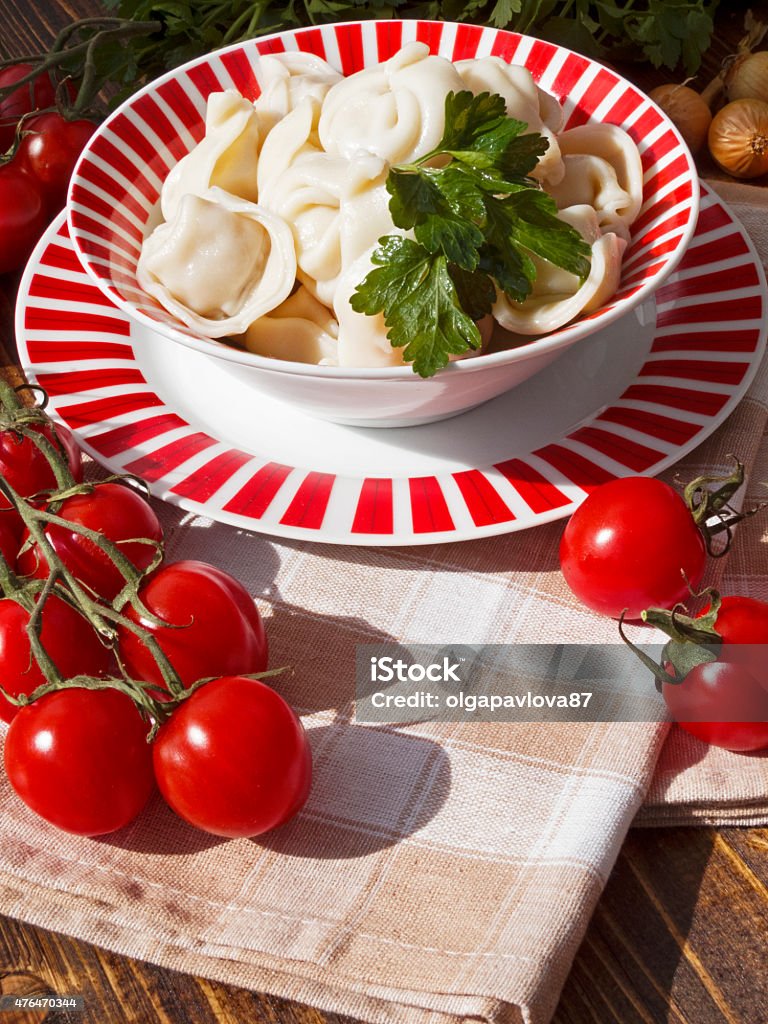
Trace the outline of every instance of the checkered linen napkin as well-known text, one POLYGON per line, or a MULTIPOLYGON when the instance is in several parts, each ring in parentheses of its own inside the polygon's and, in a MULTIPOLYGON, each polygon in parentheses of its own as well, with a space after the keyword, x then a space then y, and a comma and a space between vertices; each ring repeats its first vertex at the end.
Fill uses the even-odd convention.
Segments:
MULTIPOLYGON (((253 536, 158 504, 168 539, 168 557, 210 560, 244 580, 268 621, 273 665, 291 664, 295 674, 275 683, 305 718, 313 747, 316 779, 308 805, 295 821, 260 840, 224 841, 195 831, 178 820, 157 798, 131 827, 97 841, 60 834, 34 818, 0 781, 0 908, 7 914, 70 934, 130 956, 257 989, 383 1024, 443 1024, 473 1020, 545 1024, 554 1010, 562 983, 627 830, 639 812, 639 822, 768 821, 768 759, 740 758, 700 746, 659 724, 544 724, 424 723, 398 727, 355 723, 352 702, 356 644, 390 640, 427 643, 616 642, 615 624, 586 612, 564 586, 556 565, 561 523, 489 540, 420 548, 375 550, 313 546, 253 536)), ((763 372, 728 423, 675 470, 684 478, 728 467, 730 452, 739 453, 753 481, 768 480, 768 376, 763 372)), ((757 520, 742 526, 734 551, 716 567, 720 583, 732 591, 768 597, 768 554, 757 520)), ((768 255, 764 223, 748 190, 726 196, 768 255)))

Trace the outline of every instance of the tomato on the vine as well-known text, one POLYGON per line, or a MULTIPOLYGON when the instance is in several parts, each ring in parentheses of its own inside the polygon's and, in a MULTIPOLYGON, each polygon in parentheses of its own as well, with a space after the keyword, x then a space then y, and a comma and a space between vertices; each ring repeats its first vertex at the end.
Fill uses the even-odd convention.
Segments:
POLYGON ((0 262, 0 274, 18 269, 24 264, 48 223, 48 215, 41 187, 34 179, 20 169, 15 161, 0 167, 0 262))
MULTIPOLYGON (((202 562, 185 560, 162 566, 145 581, 139 591, 139 599, 152 614, 170 625, 161 626, 143 617, 132 607, 124 609, 124 615, 153 635, 185 686, 204 678, 262 672, 268 667, 268 645, 262 619, 251 597, 241 583, 222 570, 202 562)), ((126 627, 120 624, 118 631, 121 660, 130 676, 162 685, 162 677, 155 661, 145 644, 126 627)))
MULTIPOLYGON (((61 503, 56 515, 64 520, 87 528, 112 541, 133 566, 140 570, 147 569, 156 554, 156 544, 162 541, 162 527, 153 509, 138 492, 127 486, 112 482, 96 483, 89 491, 73 495, 61 503)), ((125 578, 111 559, 92 541, 76 531, 59 524, 48 524, 45 528, 46 535, 58 557, 74 576, 105 601, 111 601, 125 585, 125 578)), ((33 542, 20 555, 18 561, 19 573, 44 579, 48 574, 48 564, 37 544, 33 542)), ((25 532, 24 543, 29 538, 25 532)))
MULTIPOLYGON (((47 599, 41 615, 41 643, 64 679, 84 675, 96 677, 106 675, 112 663, 112 655, 85 618, 64 600, 54 594, 47 599)), ((0 599, 0 686, 11 695, 30 694, 47 680, 33 656, 27 630, 30 614, 21 604, 10 598, 0 599)), ((0 719, 10 722, 20 709, 0 695, 0 719)))
POLYGON ((96 129, 96 124, 84 119, 68 120, 55 111, 30 118, 24 122, 22 140, 15 158, 21 168, 35 179, 42 190, 48 214, 52 216, 65 206, 69 181, 76 163, 85 145, 96 129))
POLYGON ((13 789, 28 807, 47 821, 68 832, 86 836, 107 834, 126 825, 142 810, 154 788, 151 747, 147 740, 147 726, 130 698, 114 689, 69 688, 51 692, 21 709, 11 723, 5 742, 4 757, 6 772, 13 789))
MULTIPOLYGON (((48 74, 43 72, 31 82, 20 85, 0 101, 0 153, 7 151, 14 142, 17 124, 21 117, 35 110, 52 106, 55 102, 55 88, 48 74)), ((0 89, 8 88, 33 70, 33 65, 22 62, 0 69, 0 89)))
POLYGON ((182 702, 160 730, 154 744, 153 759, 158 788, 169 806, 187 822, 207 832, 232 838, 256 836, 281 825, 300 810, 307 798, 311 783, 311 752, 303 727, 295 713, 279 694, 261 681, 232 675, 207 682, 182 702))
MULTIPOLYGON (((56 487, 56 477, 46 456, 30 436, 25 436, 10 427, 0 431, 0 475, 25 499, 56 487)), ((26 428, 41 435, 64 454, 71 475, 78 482, 82 480, 82 459, 80 450, 71 432, 64 425, 48 423, 26 428)), ((23 525, 15 511, 9 511, 8 516, 20 535, 23 525)), ((11 505, 4 495, 0 492, 0 510, 11 509, 11 505)))
POLYGON ((0 552, 9 568, 14 571, 16 567, 16 562, 19 546, 19 537, 16 525, 12 520, 10 512, 0 512, 0 552))
POLYGON ((745 665, 718 660, 697 665, 688 672, 680 684, 663 682, 662 695, 672 716, 682 728, 707 743, 738 752, 758 751, 768 747, 768 694, 745 665))
POLYGON ((572 515, 562 536, 560 548, 561 570, 570 588, 583 603, 595 611, 618 618, 625 611, 627 619, 637 619, 643 610, 653 606, 668 608, 685 599, 702 578, 706 559, 706 543, 682 497, 670 486, 655 477, 628 477, 611 481, 594 490, 572 515))

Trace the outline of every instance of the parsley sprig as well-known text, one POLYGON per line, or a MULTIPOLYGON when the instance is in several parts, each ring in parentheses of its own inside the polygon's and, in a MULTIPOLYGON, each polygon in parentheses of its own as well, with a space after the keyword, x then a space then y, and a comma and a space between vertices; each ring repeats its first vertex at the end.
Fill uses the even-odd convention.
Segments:
POLYGON ((383 313, 391 345, 404 348, 404 357, 418 374, 428 378, 448 363, 450 356, 480 348, 481 338, 476 321, 491 312, 498 288, 521 303, 531 292, 536 276, 534 254, 584 279, 590 270, 590 247, 574 228, 557 218, 557 206, 530 175, 549 144, 540 133, 528 133, 526 123, 506 116, 504 99, 500 95, 463 91, 446 96, 444 135, 435 149, 410 163, 392 166, 386 184, 390 197, 389 209, 395 226, 414 235, 391 234, 381 238, 371 257, 374 267, 358 286, 351 299, 353 310, 370 315, 383 313))

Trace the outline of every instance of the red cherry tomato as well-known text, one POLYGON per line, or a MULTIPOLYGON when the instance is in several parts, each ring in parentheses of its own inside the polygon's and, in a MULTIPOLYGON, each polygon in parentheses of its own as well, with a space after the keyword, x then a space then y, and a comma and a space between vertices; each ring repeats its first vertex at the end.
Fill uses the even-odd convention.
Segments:
POLYGON ((0 274, 15 270, 23 266, 48 223, 48 216, 41 188, 35 180, 21 170, 15 160, 11 163, 0 167, 0 274))
MULTIPOLYGON (((49 76, 45 73, 35 78, 33 82, 22 84, 0 101, 0 152, 4 152, 10 148, 15 139, 17 123, 22 116, 35 110, 52 106, 55 102, 55 89, 49 76)), ((19 63, 0 70, 0 89, 7 88, 17 82, 32 70, 32 65, 27 63, 19 63)))
POLYGON ((304 805, 311 785, 311 752, 301 722, 280 695, 260 681, 231 675, 208 682, 181 703, 161 729, 154 744, 153 759, 158 787, 169 806, 187 822, 207 832, 232 838, 256 836, 284 823, 304 805))
MULTIPOLYGON (((48 598, 42 613, 41 643, 65 679, 81 674, 96 677, 107 675, 112 663, 112 653, 101 643, 91 626, 77 611, 54 594, 48 598)), ((0 687, 13 696, 31 693, 47 680, 33 658, 26 628, 30 614, 14 599, 0 599, 0 687)), ((0 696, 0 718, 9 723, 16 715, 19 708, 0 696)))
POLYGON ((146 739, 147 727, 129 697, 113 689, 95 690, 73 688, 52 692, 20 710, 11 724, 5 742, 4 759, 8 779, 17 794, 30 809, 59 828, 78 835, 93 836, 109 833, 129 823, 145 805, 153 789, 152 752, 146 739))
POLYGON ((692 669, 680 684, 663 683, 662 695, 673 718, 687 731, 710 744, 741 752, 761 750, 768 747, 768 694, 745 666, 721 661, 701 664, 692 669))
MULTIPOLYGON (((268 666, 268 644, 261 617, 251 597, 239 581, 216 567, 198 561, 186 560, 165 565, 152 574, 139 590, 139 598, 148 610, 170 625, 164 628, 142 618, 131 608, 124 610, 126 617, 139 624, 154 636, 185 686, 203 678, 263 672, 268 666)), ((152 656, 142 641, 121 625, 118 629, 120 654, 129 676, 162 685, 162 677, 152 656)))
POLYGON ((645 477, 629 477, 611 481, 594 490, 571 517, 563 534, 560 547, 561 570, 570 588, 583 603, 597 612, 618 618, 626 608, 626 618, 637 619, 643 610, 652 607, 669 608, 689 596, 689 589, 700 582, 705 568, 706 550, 704 540, 681 496, 662 480, 645 477))
POLYGON ((96 129, 96 124, 85 119, 67 120, 58 113, 53 112, 31 118, 24 123, 22 140, 15 158, 21 168, 31 175, 39 184, 45 199, 47 212, 52 216, 66 205, 67 191, 73 169, 84 146, 96 129))
POLYGON ((761 685, 768 690, 768 602, 746 597, 726 595, 722 597, 715 621, 715 629, 722 639, 723 644, 719 654, 719 660, 742 665, 750 671, 761 685))
MULTIPOLYGON (((30 437, 24 437, 10 429, 0 431, 0 475, 23 497, 28 498, 39 493, 56 488, 56 478, 45 454, 30 437)), ((82 460, 80 451, 71 432, 63 425, 50 423, 33 429, 62 450, 75 481, 82 481, 82 460)), ((14 512, 8 514, 19 533, 23 530, 21 521, 14 512)), ((0 510, 11 508, 10 503, 0 492, 0 510)))
MULTIPOLYGON (((141 542, 135 538, 146 538, 155 542, 162 541, 162 530, 154 510, 134 489, 117 483, 106 482, 95 485, 90 492, 75 495, 63 501, 57 513, 61 518, 90 529, 111 540, 136 568, 143 569, 149 565, 156 553, 155 545, 141 542)), ((124 577, 104 552, 82 535, 63 526, 49 524, 45 529, 49 540, 63 564, 84 584, 105 601, 111 601, 125 585, 124 577)), ((47 561, 34 542, 18 559, 18 571, 24 575, 43 578, 48 574, 47 561)))
POLYGON ((0 552, 5 560, 9 568, 14 571, 16 567, 16 562, 19 546, 19 535, 15 524, 11 518, 10 513, 4 513, 0 512, 0 552))

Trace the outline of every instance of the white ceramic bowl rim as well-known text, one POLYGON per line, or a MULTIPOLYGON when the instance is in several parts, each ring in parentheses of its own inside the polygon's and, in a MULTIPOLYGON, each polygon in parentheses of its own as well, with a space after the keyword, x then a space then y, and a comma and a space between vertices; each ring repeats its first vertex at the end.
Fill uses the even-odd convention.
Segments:
MULTIPOLYGON (((275 32, 232 44, 191 60, 154 79, 129 97, 105 119, 80 155, 70 180, 67 201, 67 220, 72 241, 86 271, 104 294, 138 324, 193 349, 211 356, 264 371, 320 378, 358 380, 421 380, 410 364, 393 367, 351 367, 329 366, 285 360, 262 356, 210 339, 196 338, 165 323, 158 323, 139 311, 107 282, 96 270, 78 243, 78 230, 72 219, 72 195, 77 182, 81 164, 89 158, 90 150, 95 139, 139 99, 184 72, 207 63, 211 57, 237 51, 250 44, 267 44, 272 40, 294 37, 307 29, 295 29, 275 32)), ((497 352, 465 357, 451 362, 434 376, 465 374, 554 351, 566 347, 598 330, 605 324, 621 318, 650 296, 677 266, 696 229, 700 198, 699 180, 695 170, 691 180, 690 215, 673 254, 666 259, 664 265, 652 278, 644 280, 609 317, 601 318, 598 311, 585 319, 578 319, 554 332, 497 352)), ((681 134, 662 109, 633 84, 613 69, 608 69, 618 82, 644 97, 644 101, 660 115, 667 129, 672 131, 695 169, 693 158, 681 134)), ((438 24, 444 27, 457 28, 462 24, 448 21, 431 22, 427 19, 385 19, 386 24, 405 26, 414 20, 423 25, 438 24)), ((315 27, 330 30, 352 26, 378 24, 382 19, 369 21, 348 20, 315 27)), ((543 41, 555 50, 594 63, 598 63, 562 45, 543 41)), ((489 32, 525 40, 531 37, 508 30, 488 28, 489 32)))

